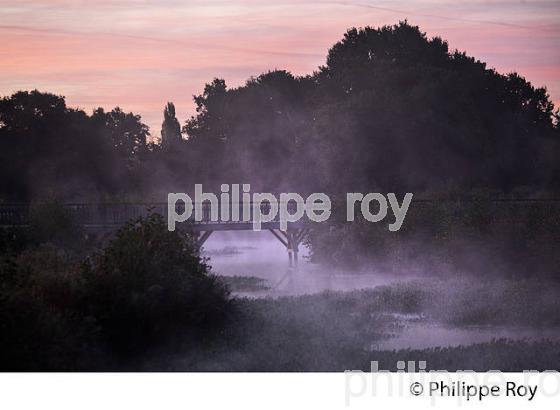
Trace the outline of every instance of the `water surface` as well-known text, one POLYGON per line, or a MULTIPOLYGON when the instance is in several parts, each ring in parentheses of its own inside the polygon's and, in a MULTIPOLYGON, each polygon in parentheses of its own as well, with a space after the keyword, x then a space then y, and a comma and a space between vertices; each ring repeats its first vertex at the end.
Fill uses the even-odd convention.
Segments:
MULTIPOLYGON (((396 275, 373 270, 366 272, 353 272, 346 270, 338 270, 310 263, 306 257, 308 253, 304 246, 301 250, 299 269, 289 269, 287 250, 269 231, 239 231, 237 232, 214 232, 205 244, 202 255, 209 257, 214 273, 226 276, 252 276, 265 279, 269 289, 255 292, 238 293, 238 295, 253 297, 272 297, 318 293, 326 290, 345 291, 388 285, 417 278, 417 276, 404 274, 396 275)), ((560 341, 560 327, 541 328, 514 326, 470 326, 456 327, 430 322, 419 316, 394 315, 396 327, 387 338, 372 342, 371 350, 414 349, 466 345, 488 342, 500 338, 537 340, 546 339, 560 341)))

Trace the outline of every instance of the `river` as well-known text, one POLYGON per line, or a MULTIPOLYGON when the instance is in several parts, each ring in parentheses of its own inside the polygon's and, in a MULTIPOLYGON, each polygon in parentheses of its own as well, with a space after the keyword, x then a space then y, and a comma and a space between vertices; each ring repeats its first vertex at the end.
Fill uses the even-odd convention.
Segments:
MULTIPOLYGON (((289 270, 287 250, 269 231, 240 231, 238 232, 214 232, 205 244, 202 255, 208 257, 214 273, 226 276, 250 276, 264 279, 268 289, 254 292, 238 293, 238 295, 252 297, 276 297, 317 293, 328 290, 345 291, 376 287, 419 278, 412 275, 401 275, 397 276, 375 271, 356 273, 328 268, 310 263, 306 257, 308 253, 303 246, 301 250, 299 268, 289 270)), ((400 317, 395 319, 400 325, 393 337, 372 343, 372 349, 422 349, 431 347, 467 345, 486 342, 501 338, 534 340, 547 339, 560 341, 560 327, 544 328, 513 326, 449 326, 431 322, 417 317, 400 317)))

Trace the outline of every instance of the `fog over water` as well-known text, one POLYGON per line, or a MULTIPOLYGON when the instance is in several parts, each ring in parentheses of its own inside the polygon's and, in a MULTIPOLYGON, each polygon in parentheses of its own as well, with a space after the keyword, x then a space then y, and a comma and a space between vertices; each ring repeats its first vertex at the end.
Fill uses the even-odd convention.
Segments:
POLYGON ((417 323, 405 323, 404 328, 396 333, 390 338, 383 341, 377 341, 371 344, 372 350, 412 349, 422 349, 440 346, 455 346, 489 342, 495 339, 501 339, 520 340, 524 339, 537 341, 543 339, 560 341, 560 327, 537 328, 525 326, 469 326, 461 327, 440 325, 436 323, 428 323, 424 322, 417 323))
MULTIPOLYGON (((236 296, 259 297, 277 297, 318 293, 326 291, 348 291, 372 288, 420 278, 419 275, 400 273, 399 275, 375 270, 354 272, 340 269, 330 269, 323 265, 309 263, 307 259, 308 251, 305 246, 301 246, 299 267, 290 272, 288 266, 288 255, 284 246, 267 230, 257 232, 252 231, 222 232, 214 232, 204 245, 203 255, 207 257, 214 273, 225 276, 250 276, 265 279, 264 285, 270 289, 248 292, 233 292, 236 296)), ((530 340, 539 340, 544 339, 560 341, 560 327, 498 326, 453 326, 436 323, 424 317, 416 315, 403 315, 395 314, 395 330, 387 339, 372 341, 371 350, 414 349, 466 345, 489 342, 495 339, 530 340)))
POLYGON ((346 270, 328 269, 324 266, 311 263, 307 259, 308 251, 305 246, 300 245, 299 260, 299 266, 290 273, 288 254, 284 246, 267 229, 262 231, 214 232, 204 245, 203 255, 210 258, 209 262, 215 274, 227 276, 249 276, 258 277, 266 280, 265 285, 271 289, 260 292, 253 292, 244 295, 256 297, 263 296, 275 297, 279 296, 309 294, 330 290, 337 291, 348 291, 358 289, 372 288, 382 285, 387 285, 408 279, 414 279, 413 275, 396 277, 382 272, 353 272, 346 270))

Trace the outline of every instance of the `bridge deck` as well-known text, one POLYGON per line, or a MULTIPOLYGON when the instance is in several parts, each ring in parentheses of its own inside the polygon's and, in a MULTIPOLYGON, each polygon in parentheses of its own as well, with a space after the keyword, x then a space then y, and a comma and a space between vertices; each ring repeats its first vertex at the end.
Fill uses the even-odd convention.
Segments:
MULTIPOLYGON (((88 230, 95 231, 108 231, 117 229, 128 222, 154 213, 161 215, 167 221, 168 207, 167 203, 151 203, 147 204, 133 203, 121 203, 111 204, 104 203, 100 204, 61 204, 67 214, 88 230)), ((194 213, 188 221, 189 228, 194 231, 200 231, 253 230, 253 216, 251 211, 250 220, 240 221, 212 221, 210 217, 210 205, 205 202, 202 206, 202 218, 198 221, 194 219, 194 213)), ((0 227, 24 227, 29 225, 31 221, 32 208, 27 204, 0 205, 0 227)), ((278 215, 273 221, 261 223, 261 229, 279 229, 279 220, 278 215)), ((289 228, 302 228, 305 224, 305 220, 295 223, 288 223, 289 228)), ((260 211, 265 215, 269 210, 267 204, 263 204, 260 211)), ((176 212, 181 215, 184 211, 184 206, 177 205, 176 212)), ((188 226, 183 223, 178 223, 176 227, 188 226)), ((241 208, 239 214, 243 214, 241 208)), ((250 209, 252 210, 252 203, 250 209)))
MULTIPOLYGON (((161 215, 167 221, 168 207, 167 203, 149 204, 133 204, 120 203, 116 204, 62 204, 63 209, 89 233, 101 235, 114 232, 126 223, 155 213, 161 215)), ((252 216, 252 203, 250 207, 250 220, 223 222, 218 214, 218 222, 210 219, 210 205, 205 202, 202 206, 202 218, 195 220, 193 216, 185 223, 177 223, 177 229, 187 228, 196 233, 196 241, 199 248, 205 243, 214 231, 254 230, 252 216)), ((290 267, 297 266, 299 246, 307 232, 304 221, 289 223, 287 232, 281 232, 279 219, 277 215, 273 221, 261 223, 261 230, 268 230, 282 243, 288 252, 290 267)), ((14 204, 8 205, 2 204, 0 208, 0 227, 25 227, 30 226, 32 217, 32 207, 27 204, 14 204)), ((261 214, 268 214, 269 205, 265 203, 261 207, 261 214)), ((177 205, 175 210, 177 214, 182 214, 185 206, 177 205)), ((239 215, 243 215, 243 211, 240 206, 239 215)), ((285 281, 285 276, 279 283, 285 281)))

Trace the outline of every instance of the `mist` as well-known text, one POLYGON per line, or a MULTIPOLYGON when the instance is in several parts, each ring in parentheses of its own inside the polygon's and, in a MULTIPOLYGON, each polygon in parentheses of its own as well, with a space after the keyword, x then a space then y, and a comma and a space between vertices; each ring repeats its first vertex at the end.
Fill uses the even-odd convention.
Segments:
POLYGON ((0 347, 1 368, 11 370, 337 371, 368 368, 372 359, 392 365, 398 360, 428 360, 428 369, 512 370, 559 368, 560 348, 560 130, 558 113, 545 88, 535 87, 519 73, 502 74, 437 37, 431 38, 407 21, 390 26, 351 28, 327 51, 325 65, 302 77, 281 69, 255 74, 242 87, 230 88, 222 78, 209 79, 193 99, 197 113, 184 119, 171 101, 162 108, 161 140, 150 141, 151 131, 137 114, 101 107, 90 113, 66 105, 65 97, 37 90, 17 92, 0 100, 0 260, 3 337, 0 347), (206 241, 200 248, 201 232, 193 225, 172 232, 157 211, 170 192, 194 193, 195 184, 202 184, 205 192, 219 192, 222 184, 251 184, 251 192, 327 193, 334 204, 330 220, 304 226, 299 266, 290 266, 286 247, 268 231, 213 231, 206 225, 206 241), (394 220, 372 223, 357 213, 354 221, 346 221, 345 196, 350 192, 394 194, 401 204, 406 192, 414 195, 401 228, 394 232, 389 229, 394 220), (140 208, 146 212, 127 219, 127 210, 140 208), (88 213, 105 217, 87 224, 88 213))

